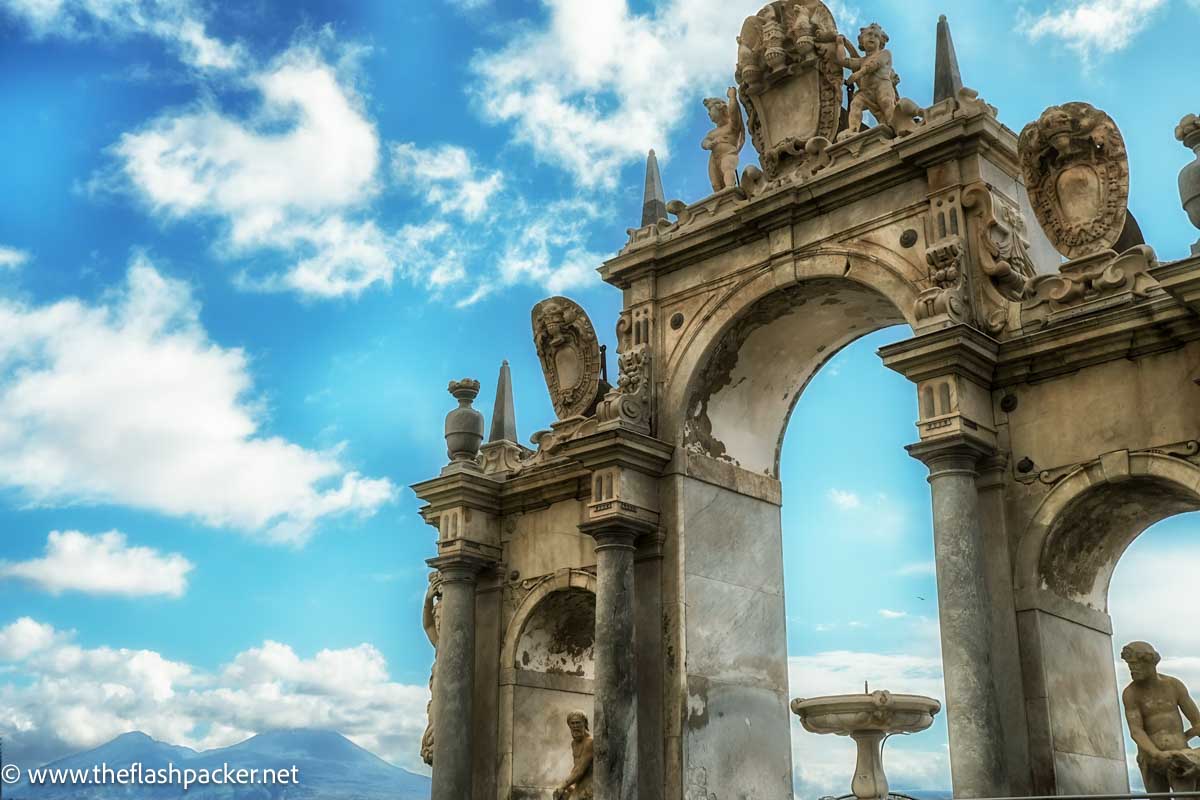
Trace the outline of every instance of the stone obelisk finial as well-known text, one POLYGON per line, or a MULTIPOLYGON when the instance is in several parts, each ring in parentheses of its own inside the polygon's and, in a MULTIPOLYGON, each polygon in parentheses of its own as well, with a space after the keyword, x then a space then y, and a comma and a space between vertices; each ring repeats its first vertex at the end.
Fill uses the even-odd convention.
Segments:
POLYGON ((489 443, 504 441, 518 443, 517 430, 510 369, 508 362, 504 360, 500 368, 497 386, 489 439, 489 443))
POLYGON ((642 227, 656 224, 658 220, 667 218, 667 213, 664 192, 659 167, 654 150, 650 149, 647 159, 643 206, 641 223, 642 227))
POLYGON ((961 75, 947 17, 943 14, 939 20, 937 28, 934 91, 934 104, 950 98, 955 98, 963 87, 961 75))

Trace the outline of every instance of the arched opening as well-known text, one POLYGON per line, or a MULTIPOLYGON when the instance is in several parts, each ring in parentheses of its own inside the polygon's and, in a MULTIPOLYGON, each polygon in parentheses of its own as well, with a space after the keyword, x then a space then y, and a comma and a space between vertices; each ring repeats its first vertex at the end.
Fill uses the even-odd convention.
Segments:
MULTIPOLYGON (((827 782, 796 785, 804 766, 794 770, 789 702, 797 693, 815 696, 827 688, 789 668, 789 633, 821 622, 803 609, 789 619, 787 598, 827 564, 828 553, 802 554, 785 574, 784 533, 828 550, 830 544, 813 524, 805 499, 806 483, 822 483, 822 462, 843 457, 828 444, 796 440, 809 455, 809 466, 782 471, 784 435, 794 411, 809 425, 838 430, 849 440, 862 431, 843 428, 893 425, 885 441, 860 437, 861 451, 845 457, 848 463, 858 457, 860 474, 879 463, 878 450, 892 448, 886 464, 902 463, 907 490, 918 494, 913 511, 924 519, 927 557, 889 566, 909 568, 928 599, 928 621, 913 619, 933 631, 928 640, 937 642, 936 606, 927 561, 931 559, 930 509, 924 468, 902 449, 916 437, 917 403, 915 388, 907 379, 886 370, 874 352, 881 345, 910 337, 907 296, 879 261, 852 262, 845 255, 819 263, 839 271, 762 293, 726 319, 691 372, 678 430, 685 452, 675 502, 688 515, 675 523, 681 532, 688 701, 684 730, 685 780, 717 796, 846 793, 853 773, 853 747, 848 748, 844 768, 827 782), (884 422, 863 411, 857 421, 847 410, 853 403, 808 404, 813 379, 846 347, 848 363, 870 363, 869 374, 903 399, 884 422)), ((857 568, 844 571, 838 593, 844 599, 888 578, 867 552, 857 552, 857 568)), ((889 679, 885 673, 844 669, 836 693, 861 692, 863 679, 889 679)), ((896 691, 940 690, 940 670, 925 675, 922 685, 890 686, 896 691)), ((844 398, 854 398, 857 387, 844 383, 827 387, 844 398)), ((858 389, 871 406, 879 400, 870 386, 858 389)), ((873 612, 883 622, 882 610, 900 613, 881 602, 873 612)), ((871 477, 863 473, 864 492, 870 495, 871 477)))
MULTIPOLYGON (((1188 610, 1194 607, 1195 578, 1200 572, 1200 511, 1176 515, 1154 524, 1138 537, 1122 555, 1113 573, 1108 590, 1108 601, 1113 627, 1113 657, 1116 668, 1118 692, 1130 681, 1128 670, 1120 658, 1121 647, 1132 641, 1146 641, 1154 646, 1163 659, 1158 666, 1159 672, 1181 679, 1195 699, 1200 693, 1200 628, 1186 622, 1188 610)), ((1124 744, 1131 788, 1139 792, 1146 788, 1136 760, 1137 748, 1124 727, 1124 744)))
POLYGON ((1017 563, 1018 615, 1030 731, 1031 746, 1034 787, 1040 793, 1072 794, 1127 791, 1129 786, 1126 733, 1118 688, 1128 683, 1127 672, 1113 660, 1125 637, 1146 638, 1129 629, 1118 633, 1110 610, 1111 586, 1117 567, 1130 545, 1152 526, 1170 518, 1194 520, 1195 515, 1177 516, 1200 509, 1200 468, 1188 460, 1192 447, 1177 450, 1119 451, 1074 469, 1055 484, 1040 506, 1021 541, 1017 563))
MULTIPOLYGON (((783 546, 791 693, 802 697, 859 692, 865 687, 944 698, 927 469, 903 450, 913 440, 918 398, 911 382, 881 365, 876 350, 912 336, 906 327, 896 326, 863 337, 843 349, 809 382, 789 421, 781 459, 783 546)), ((917 736, 893 736, 884 749, 885 765, 893 791, 920 793, 950 789, 945 713, 935 718, 935 726, 917 736)), ((792 718, 793 767, 797 798, 847 795, 856 757, 853 741, 808 733, 792 718)))
POLYGON ((553 792, 572 768, 567 717, 579 710, 592 719, 594 686, 595 578, 591 573, 577 570, 564 570, 530 585, 518 605, 504 638, 501 657, 500 746, 502 788, 514 797, 541 797, 553 792))

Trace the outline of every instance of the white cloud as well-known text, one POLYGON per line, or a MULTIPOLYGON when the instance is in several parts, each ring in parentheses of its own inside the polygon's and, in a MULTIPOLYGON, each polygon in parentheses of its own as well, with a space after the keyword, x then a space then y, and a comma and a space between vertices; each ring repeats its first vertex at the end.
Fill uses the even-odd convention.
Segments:
POLYGON ((908 616, 907 612, 893 610, 884 608, 885 609, 879 609, 879 615, 884 618, 890 620, 895 620, 904 618, 908 616))
POLYGON ((1073 0, 1034 16, 1022 10, 1019 28, 1034 42, 1049 37, 1058 39, 1085 59, 1094 53, 1107 54, 1125 49, 1153 22, 1155 13, 1167 6, 1169 0, 1073 0))
POLYGON ((488 208, 489 202, 503 186, 503 174, 497 170, 482 176, 465 149, 450 144, 428 149, 422 149, 411 143, 402 143, 391 146, 393 180, 434 204, 444 213, 457 213, 469 220, 478 219, 488 208))
POLYGON ((840 509, 847 510, 860 508, 862 504, 861 498, 855 493, 851 491, 833 488, 828 491, 828 496, 831 502, 840 509))
POLYGON ((896 576, 934 576, 936 573, 936 564, 931 560, 926 562, 916 562, 904 565, 895 571, 896 576))
POLYGON ((10 247, 0 246, 0 270, 18 268, 28 262, 31 257, 29 252, 10 247))
MULTIPOLYGON (((896 693, 919 694, 941 700, 944 692, 940 655, 933 648, 928 655, 886 654, 852 651, 832 651, 788 659, 791 697, 813 697, 862 692, 865 680, 872 690, 885 689, 896 693)), ((813 734, 805 731, 793 714, 792 721, 792 748, 797 796, 838 796, 847 793, 854 770, 856 754, 853 743, 843 737, 813 734)), ((891 740, 885 752, 885 762, 890 784, 897 789, 945 789, 950 787, 949 763, 943 727, 911 736, 891 740)))
POLYGON ((419 743, 424 727, 428 688, 391 682, 383 655, 369 643, 341 650, 325 649, 310 658, 301 657, 286 645, 270 641, 240 653, 221 669, 210 672, 147 650, 80 647, 70 635, 24 617, 0 630, 0 657, 23 679, 0 687, 0 727, 9 732, 5 739, 5 756, 38 762, 97 745, 127 731, 140 730, 157 739, 200 749, 230 745, 260 731, 281 728, 318 728, 338 730, 362 746, 406 767, 419 768, 419 743), (7 646, 10 639, 27 643, 19 649, 7 646))
MULTIPOLYGON (((371 215, 369 205, 379 192, 380 143, 377 131, 349 77, 349 67, 332 64, 321 49, 332 37, 327 31, 322 41, 295 44, 268 65, 244 78, 244 87, 258 94, 260 104, 246 116, 225 113, 211 98, 190 108, 165 112, 139 130, 124 134, 112 148, 123 182, 156 213, 169 219, 204 218, 217 220, 226 228, 222 254, 234 258, 273 251, 294 262, 282 273, 243 276, 243 285, 267 289, 285 289, 321 298, 358 294, 374 284, 390 285, 395 275, 428 278, 447 253, 429 251, 446 232, 446 225, 436 222, 385 231, 371 215)), ((477 186, 464 207, 472 209, 486 200, 477 186)))
POLYGON ((0 10, 25 24, 36 38, 53 37, 72 39, 95 37, 121 39, 137 36, 148 36, 162 40, 175 50, 184 63, 201 70, 227 70, 235 68, 245 60, 241 45, 225 43, 208 34, 202 8, 189 0, 0 0, 0 10))
POLYGON ((370 514, 394 496, 389 480, 367 478, 342 466, 336 452, 316 452, 261 432, 261 401, 254 397, 248 359, 240 349, 224 349, 208 339, 187 285, 163 277, 141 256, 129 269, 126 284, 96 306, 69 299, 41 307, 0 300, 0 485, 20 489, 32 504, 109 503, 197 518, 210 525, 237 528, 283 542, 302 543, 324 518, 347 512, 370 514))
POLYGON ((129 546, 124 534, 114 531, 92 536, 78 531, 52 531, 48 537, 44 557, 20 562, 0 562, 0 578, 13 578, 28 581, 53 594, 71 591, 100 595, 147 596, 151 595, 182 596, 187 588, 187 576, 194 565, 180 554, 165 554, 148 547, 129 546))

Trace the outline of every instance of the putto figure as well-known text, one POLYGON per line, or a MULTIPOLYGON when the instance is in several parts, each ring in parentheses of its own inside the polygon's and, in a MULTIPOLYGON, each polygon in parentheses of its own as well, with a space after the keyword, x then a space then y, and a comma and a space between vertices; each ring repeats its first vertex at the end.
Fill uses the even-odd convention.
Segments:
POLYGON ((571 733, 572 745, 573 767, 567 778, 554 793, 554 800, 593 800, 592 777, 593 755, 593 740, 589 730, 588 717, 582 712, 576 711, 568 714, 567 723, 571 733))
POLYGON ((1200 711, 1180 679, 1158 673, 1157 666, 1162 657, 1149 643, 1136 641, 1124 646, 1120 656, 1128 664, 1132 681, 1123 691, 1122 698, 1130 734, 1138 748, 1137 761, 1147 792, 1194 791, 1200 783, 1200 753, 1188 747, 1189 740, 1200 735, 1200 711), (1185 731, 1181 714, 1192 726, 1185 731))
POLYGON ((892 54, 887 48, 889 38, 885 30, 876 22, 860 30, 858 44, 862 51, 861 56, 844 36, 842 40, 845 52, 840 59, 841 65, 852 70, 852 74, 846 79, 847 85, 856 88, 849 106, 849 127, 844 135, 849 136, 859 133, 863 127, 863 114, 869 110, 879 124, 887 125, 892 123, 899 99, 897 87, 900 79, 894 70, 892 54))
POLYGON ((705 99, 704 104, 715 127, 702 142, 702 148, 710 151, 709 173, 714 193, 737 186, 737 172, 741 150, 745 143, 745 130, 735 87, 729 87, 726 101, 716 97, 705 99))
POLYGON ((433 695, 436 678, 436 656, 440 627, 441 579, 440 572, 435 570, 429 574, 429 584, 424 602, 422 616, 422 625, 435 652, 435 661, 431 668, 430 683, 429 683, 431 698, 427 706, 427 728, 422 738, 421 749, 422 760, 432 767, 434 751, 434 736, 433 695))

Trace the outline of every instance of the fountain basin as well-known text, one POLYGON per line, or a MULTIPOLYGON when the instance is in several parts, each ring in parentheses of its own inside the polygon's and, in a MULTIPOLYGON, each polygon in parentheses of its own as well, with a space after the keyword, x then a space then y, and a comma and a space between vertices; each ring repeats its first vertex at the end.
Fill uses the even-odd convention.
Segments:
POLYGON ((851 788, 858 800, 887 800, 889 789, 882 762, 882 744, 887 735, 899 733, 914 733, 927 729, 941 708, 940 702, 933 698, 878 690, 869 694, 842 695, 792 700, 791 708, 807 731, 820 734, 834 734, 852 737, 857 745, 857 762, 851 788))

